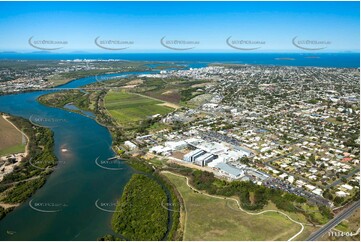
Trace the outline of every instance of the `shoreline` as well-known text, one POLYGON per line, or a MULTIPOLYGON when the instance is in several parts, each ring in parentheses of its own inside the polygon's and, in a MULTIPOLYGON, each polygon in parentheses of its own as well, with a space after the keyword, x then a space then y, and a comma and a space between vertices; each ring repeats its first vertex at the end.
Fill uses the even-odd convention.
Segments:
MULTIPOLYGON (((57 58, 56 54, 45 54, 45 56, 54 57, 49 59, 40 58, 38 59, 46 61, 53 60, 64 61, 69 59, 73 60, 78 59, 84 59, 100 61, 105 61, 110 60, 126 62, 141 62, 150 63, 154 62, 159 63, 187 63, 191 62, 196 63, 231 63, 253 65, 254 63, 249 64, 245 63, 239 63, 239 61, 231 59, 232 60, 221 60, 207 61, 188 58, 185 58, 189 60, 172 60, 168 59, 166 60, 144 59, 145 58, 131 60, 122 58, 116 58, 117 54, 105 53, 95 53, 78 54, 66 53, 68 58, 63 57, 57 58), (105 54, 106 58, 102 57, 105 54), (71 58, 73 55, 73 59, 71 58)), ((210 55, 217 56, 221 55, 234 56, 267 55, 275 55, 275 57, 279 56, 288 55, 295 55, 299 56, 308 55, 314 55, 314 53, 309 52, 304 53, 300 52, 270 52, 248 53, 226 52, 212 52, 210 53, 126 53, 126 55, 133 56, 142 56, 148 57, 153 55, 162 56, 185 56, 189 55, 193 56, 196 55, 201 56, 210 55)), ((29 60, 35 60, 32 58, 25 58, 30 57, 37 54, 25 53, 15 53, 10 55, 14 55, 14 58, 1 58, 0 61, 8 59, 29 60)), ((317 53, 320 55, 332 55, 349 56, 355 55, 359 56, 361 54, 358 52, 352 52, 346 53, 331 51, 332 52, 317 53)), ((311 66, 295 65, 295 67, 312 67, 335 68, 360 68, 360 66, 342 67, 338 67, 331 64, 323 66, 311 66)), ((260 63, 255 65, 262 65, 271 66, 275 64, 264 64, 260 63)), ((39 55, 39 57, 44 57, 44 55, 39 55)), ((354 64, 359 65, 359 59, 358 62, 354 64)))
MULTIPOLYGON (((24 117, 13 116, 6 113, 1 113, 2 117, 14 127, 23 135, 26 137, 27 141, 25 148, 25 153, 16 153, 19 154, 24 154, 20 160, 13 164, 8 165, 5 167, 10 167, 11 172, 3 173, 0 182, 0 186, 9 186, 0 192, 4 195, 1 199, 0 204, 0 208, 4 209, 6 213, 13 211, 13 209, 25 203, 27 199, 31 198, 46 182, 49 175, 51 174, 52 170, 46 169, 39 174, 33 174, 29 177, 23 178, 16 173, 17 176, 9 178, 11 179, 4 183, 4 177, 15 172, 15 167, 20 167, 20 171, 24 171, 28 172, 28 169, 23 165, 30 161, 28 160, 31 152, 30 149, 30 137, 35 134, 28 135, 21 131, 14 123, 9 120, 9 117, 13 117, 22 120, 26 128, 28 124, 30 128, 31 127, 44 128, 37 125, 32 124, 29 120, 22 118, 24 117), (31 194, 26 195, 26 198, 19 196, 19 194, 12 194, 11 191, 27 183, 28 182, 37 180, 39 179, 43 179, 43 183, 39 186, 29 186, 28 188, 31 192, 31 194), (9 197, 16 200, 8 200, 13 202, 6 202, 9 197)), ((33 140, 35 147, 39 148, 41 145, 37 140, 33 140)), ((51 140, 53 144, 53 136, 43 136, 51 140)), ((52 149, 51 154, 55 157, 54 151, 52 149)), ((53 148, 54 143, 51 148, 53 148)))
MULTIPOLYGON (((165 61, 147 60, 120 60, 118 61, 139 62, 148 62, 152 63, 154 62, 158 63, 159 62, 164 64, 171 63, 204 63, 209 66, 216 65, 230 65, 253 66, 263 66, 267 67, 278 66, 286 67, 305 68, 322 68, 329 69, 327 68, 344 69, 359 69, 361 66, 340 66, 342 67, 334 66, 310 65, 290 65, 278 64, 281 62, 277 62, 272 64, 268 64, 260 63, 261 64, 253 63, 243 63, 232 61, 196 61, 192 60, 186 61, 173 61, 169 60, 165 61)), ((72 78, 64 83, 56 85, 52 85, 48 87, 44 88, 45 89, 59 88, 65 85, 73 82, 83 78, 93 77, 92 76, 96 77, 97 75, 87 75, 74 79, 72 78)), ((0 91, 0 96, 5 95, 13 95, 25 93, 29 92, 44 91, 41 89, 30 89, 17 92, 11 92, 1 93, 0 91)), ((274 57, 274 61, 281 60, 298 61, 294 58, 284 57, 274 57)), ((98 75, 103 75, 128 72, 126 71, 120 72, 114 71, 110 71, 98 75)), ((305 59, 315 60, 321 58, 318 56, 313 56, 307 57, 306 55, 305 59)), ((277 53, 280 54, 287 54, 291 55, 297 54, 301 55, 301 53, 277 53)), ((343 54, 341 53, 322 53, 325 54, 343 54)), ((276 53, 258 53, 261 54, 278 54, 276 53)), ((360 54, 358 53, 350 53, 353 54, 360 54)), ((201 52, 196 54, 202 54, 201 52)), ((228 54, 234 54, 233 52, 228 54)), ((108 59, 104 61, 110 61, 108 59)), ((138 70, 133 72, 139 72, 138 70)), ((210 54, 208 53, 202 53, 205 54, 210 54)), ((1 57, 0 61, 2 61, 1 57)))
POLYGON ((8 203, 4 203, 0 202, 0 207, 1 207, 6 210, 7 209, 11 208, 15 208, 21 205, 19 204, 21 203, 12 204, 8 203))
MULTIPOLYGON (((12 116, 5 114, 1 114, 2 118, 10 124, 22 135, 26 137, 26 143, 24 152, 22 152, 7 154, 0 157, 6 157, 10 155, 12 155, 16 157, 16 159, 22 159, 17 162, 12 164, 4 165, 7 163, 4 163, 3 169, 1 174, 0 175, 0 182, 2 182, 5 176, 14 172, 14 169, 22 164, 22 161, 20 161, 24 158, 27 158, 29 154, 29 148, 30 140, 28 136, 23 132, 13 123, 8 119, 12 116)), ((0 206, 1 206, 6 209, 6 207, 3 207, 0 202, 0 206)))

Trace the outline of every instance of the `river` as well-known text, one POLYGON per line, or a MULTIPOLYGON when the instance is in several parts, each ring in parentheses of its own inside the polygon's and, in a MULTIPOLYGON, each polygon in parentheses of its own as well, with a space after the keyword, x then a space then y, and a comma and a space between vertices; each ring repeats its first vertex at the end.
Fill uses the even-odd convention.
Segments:
MULTIPOLYGON (((121 195, 124 187, 134 171, 122 161, 116 165, 117 169, 105 169, 95 163, 98 157, 98 162, 114 156, 111 146, 111 136, 108 130, 92 119, 82 115, 64 110, 45 106, 37 102, 37 97, 54 91, 36 91, 12 95, 0 96, 0 111, 28 119, 33 122, 52 129, 55 141, 54 152, 59 161, 57 168, 48 178, 47 183, 29 199, 0 221, 0 240, 94 240, 108 233, 113 233, 110 224, 112 213, 108 211, 115 210, 115 202, 121 195), (96 204, 104 209, 97 208, 96 204)), ((73 88, 92 83, 98 80, 94 77, 86 77, 61 86, 65 88, 73 88)), ((116 76, 120 74, 102 75, 102 77, 116 76)), ((136 74, 134 73, 122 73, 126 74, 136 74)))

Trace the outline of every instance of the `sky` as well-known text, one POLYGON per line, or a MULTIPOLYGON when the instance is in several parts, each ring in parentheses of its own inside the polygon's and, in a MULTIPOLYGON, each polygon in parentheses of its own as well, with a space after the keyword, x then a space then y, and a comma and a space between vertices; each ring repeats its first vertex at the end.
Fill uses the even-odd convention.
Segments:
POLYGON ((300 52, 304 51, 329 52, 359 51, 360 42, 360 7, 359 2, 0 2, 0 51, 39 51, 59 48, 56 52, 112 52, 173 52, 177 51, 194 52, 300 52), (42 40, 58 42, 57 43, 41 42, 42 40), (181 41, 175 44, 172 40, 181 41), (185 40, 186 44, 178 44, 185 40), (114 41, 110 43, 105 40, 114 41))

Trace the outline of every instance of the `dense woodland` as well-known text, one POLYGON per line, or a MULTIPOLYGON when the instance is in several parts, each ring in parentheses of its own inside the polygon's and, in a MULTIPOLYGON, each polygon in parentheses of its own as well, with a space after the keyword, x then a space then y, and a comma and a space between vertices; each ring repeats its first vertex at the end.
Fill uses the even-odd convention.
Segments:
MULTIPOLYGON (((90 103, 89 94, 82 92, 78 90, 72 90, 70 91, 65 91, 54 93, 47 95, 40 96, 38 99, 42 104, 53 107, 62 108, 67 104, 72 103, 77 107, 83 110, 90 110, 89 107, 90 103)), ((77 110, 73 110, 74 112, 77 110)))
MULTIPOLYGON (((17 117, 11 117, 10 120, 13 123, 29 137, 30 141, 28 147, 29 151, 29 155, 23 159, 19 165, 15 167, 13 172, 5 176, 3 180, 0 183, 0 188, 1 202, 10 203, 20 203, 25 201, 41 187, 45 184, 46 178, 52 171, 52 168, 57 164, 56 159, 53 153, 53 135, 52 131, 46 128, 35 126, 25 119, 17 117)), ((4 211, 0 211, 0 218, 4 216, 4 211)))
POLYGON ((112 226, 115 231, 123 236, 128 240, 162 240, 167 231, 168 215, 168 211, 162 207, 162 204, 167 204, 167 198, 166 194, 160 185, 152 179, 144 175, 138 174, 134 174, 126 186, 121 199, 120 200, 117 205, 116 211, 113 216, 112 221, 112 226))

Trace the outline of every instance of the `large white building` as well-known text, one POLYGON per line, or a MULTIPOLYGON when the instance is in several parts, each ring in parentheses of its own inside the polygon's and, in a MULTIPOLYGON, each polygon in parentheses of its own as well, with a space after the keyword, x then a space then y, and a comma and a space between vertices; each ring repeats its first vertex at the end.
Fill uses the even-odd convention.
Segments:
POLYGON ((186 148, 188 145, 188 143, 184 141, 167 141, 166 143, 165 141, 165 146, 168 147, 173 150, 178 150, 186 148))
POLYGON ((138 148, 136 144, 135 144, 130 141, 125 141, 124 144, 129 150, 133 150, 138 148))
POLYGON ((343 191, 338 191, 335 193, 337 197, 345 197, 349 195, 350 194, 343 191))
POLYGON ((194 162, 197 157, 201 156, 206 153, 206 152, 200 149, 195 149, 197 150, 194 150, 186 154, 183 159, 188 162, 194 162))
POLYGON ((244 171, 236 168, 232 166, 225 163, 219 163, 214 167, 217 168, 220 172, 220 173, 225 175, 231 178, 232 179, 238 179, 244 176, 244 171))
POLYGON ((212 154, 208 153, 206 153, 200 156, 195 159, 194 163, 201 166, 205 166, 214 159, 216 158, 216 156, 212 154))

